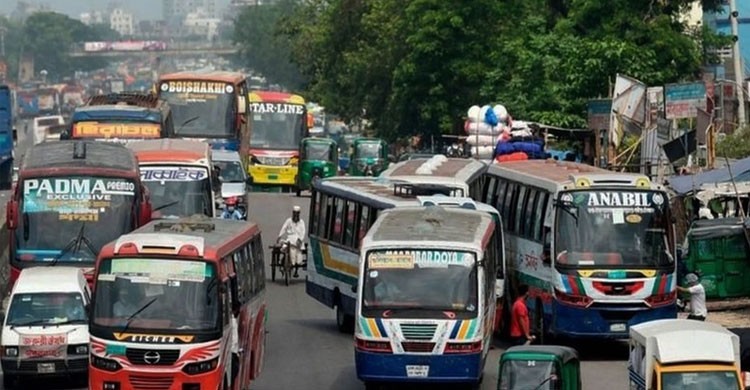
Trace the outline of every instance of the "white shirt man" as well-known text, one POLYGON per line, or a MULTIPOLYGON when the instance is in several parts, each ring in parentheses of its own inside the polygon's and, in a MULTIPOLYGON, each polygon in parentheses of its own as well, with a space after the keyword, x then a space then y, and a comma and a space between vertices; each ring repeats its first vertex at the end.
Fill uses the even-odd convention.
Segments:
MULTIPOLYGON (((306 227, 304 221, 300 219, 300 206, 294 206, 292 216, 285 221, 279 233, 278 240, 280 242, 287 242, 290 244, 289 249, 289 254, 292 265, 297 265, 302 263, 302 254, 300 249, 306 234, 306 227)), ((298 277, 297 269, 295 269, 294 277, 298 277)))
POLYGON ((707 313, 705 289, 700 283, 696 274, 691 273, 686 276, 687 287, 676 286, 679 291, 689 293, 691 297, 690 300, 691 314, 687 317, 694 320, 705 321, 707 313))

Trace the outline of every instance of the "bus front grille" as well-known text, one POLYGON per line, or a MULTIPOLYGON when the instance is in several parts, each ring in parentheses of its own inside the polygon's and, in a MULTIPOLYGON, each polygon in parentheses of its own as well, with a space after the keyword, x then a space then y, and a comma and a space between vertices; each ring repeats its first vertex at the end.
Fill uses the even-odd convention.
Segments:
POLYGON ((433 352, 436 343, 430 342, 402 342, 402 345, 404 352, 421 353, 429 353, 433 352))
POLYGON ((173 381, 173 377, 163 376, 150 376, 130 375, 129 378, 131 386, 135 390, 168 390, 171 388, 173 381))
POLYGON ((432 340, 433 337, 437 328, 437 324, 401 324, 400 327, 404 338, 408 340, 432 340))

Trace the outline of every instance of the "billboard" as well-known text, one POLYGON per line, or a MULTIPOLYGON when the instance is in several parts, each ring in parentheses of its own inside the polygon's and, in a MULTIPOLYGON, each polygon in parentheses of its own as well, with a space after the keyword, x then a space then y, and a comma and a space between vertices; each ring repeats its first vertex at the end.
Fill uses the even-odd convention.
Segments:
POLYGON ((705 84, 702 82, 692 82, 694 83, 674 84, 669 84, 665 86, 665 111, 667 119, 671 119, 692 118, 697 117, 697 109, 707 110, 707 93, 705 84))
POLYGON ((594 130, 605 130, 610 128, 610 118, 612 107, 612 99, 595 99, 597 100, 592 100, 587 103, 588 121, 588 128, 594 130))

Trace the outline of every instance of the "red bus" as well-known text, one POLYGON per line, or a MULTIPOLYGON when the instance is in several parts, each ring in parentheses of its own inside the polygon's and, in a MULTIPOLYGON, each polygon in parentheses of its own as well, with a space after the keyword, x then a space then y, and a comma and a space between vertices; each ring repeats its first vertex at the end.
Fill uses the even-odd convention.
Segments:
POLYGON ((89 326, 91 345, 89 389, 247 389, 260 372, 264 356, 265 320, 266 316, 264 259, 260 228, 257 224, 241 221, 214 219, 200 214, 188 218, 154 221, 130 234, 124 235, 103 248, 97 261, 95 290, 89 326))
MULTIPOLYGON (((138 163, 133 152, 119 144, 89 141, 60 141, 42 143, 32 146, 26 153, 19 170, 18 181, 12 190, 12 197, 6 207, 6 217, 9 234, 10 281, 13 285, 22 268, 43 265, 54 265, 79 266, 92 271, 99 251, 105 244, 151 220, 151 207, 147 191, 142 184, 138 163)), ((86 275, 91 283, 93 271, 86 275)))

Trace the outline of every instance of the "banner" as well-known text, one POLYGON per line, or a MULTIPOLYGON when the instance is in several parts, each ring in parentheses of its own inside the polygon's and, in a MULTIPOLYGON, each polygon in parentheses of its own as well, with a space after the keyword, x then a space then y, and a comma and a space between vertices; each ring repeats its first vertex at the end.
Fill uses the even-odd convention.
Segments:
POLYGON ((707 110, 707 93, 706 88, 703 82, 693 82, 695 83, 675 84, 669 84, 665 86, 665 111, 667 119, 693 118, 697 116, 697 109, 707 110))
POLYGON ((256 102, 250 104, 251 112, 260 114, 267 113, 278 113, 282 114, 303 115, 305 107, 303 105, 283 103, 254 103, 256 102))
POLYGON ((161 83, 160 90, 163 92, 171 93, 204 94, 230 94, 234 92, 234 86, 223 82, 191 81, 169 81, 161 83))
POLYGON ((23 360, 46 359, 66 359, 67 355, 68 338, 67 333, 58 333, 60 334, 36 335, 20 335, 19 346, 19 359, 23 360))
POLYGON ((60 220, 79 221, 98 221, 101 214, 124 202, 132 205, 132 198, 127 200, 123 197, 133 197, 135 193, 135 185, 131 180, 110 178, 68 177, 66 178, 29 179, 23 182, 23 206, 24 212, 32 213, 41 212, 58 212, 60 220))
POLYGON ((432 267, 442 268, 454 265, 468 267, 474 264, 474 257, 473 253, 445 250, 394 250, 390 251, 383 251, 371 252, 368 256, 368 264, 370 269, 400 268, 411 269, 417 265, 421 268, 432 267))
POLYGON ((145 139, 158 139, 161 135, 161 128, 159 124, 149 123, 110 123, 88 122, 79 122, 74 124, 72 132, 74 138, 92 138, 99 139, 122 138, 145 139))

